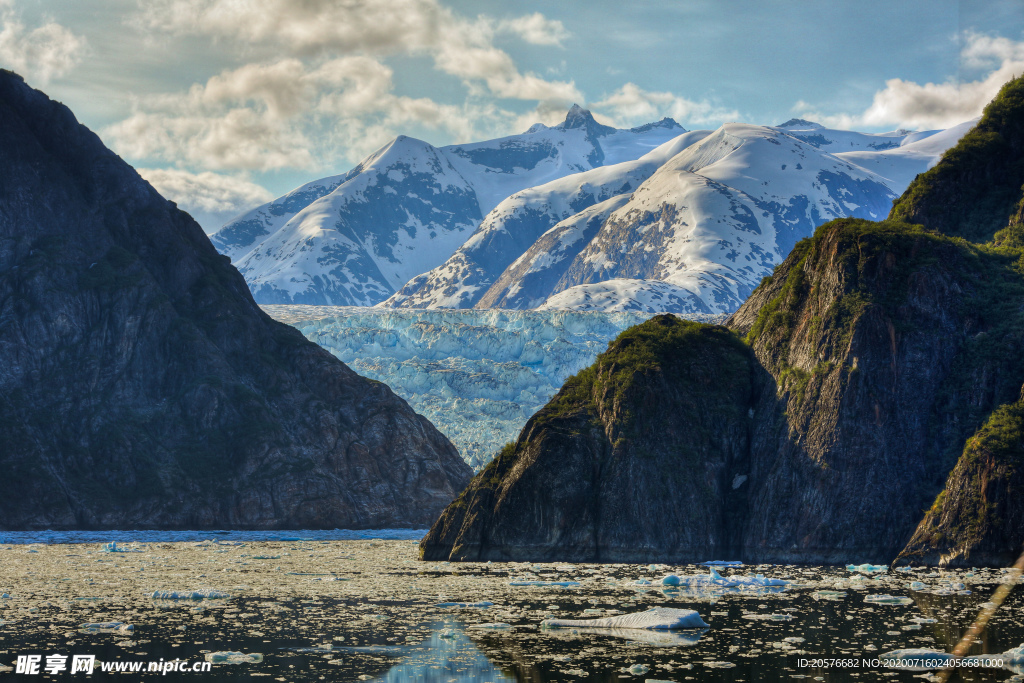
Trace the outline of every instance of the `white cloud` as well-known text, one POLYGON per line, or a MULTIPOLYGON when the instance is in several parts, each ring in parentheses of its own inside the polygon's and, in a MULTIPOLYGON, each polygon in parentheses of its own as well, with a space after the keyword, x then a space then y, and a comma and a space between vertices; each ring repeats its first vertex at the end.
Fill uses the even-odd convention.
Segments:
POLYGON ((549 20, 539 13, 499 22, 483 16, 471 20, 460 16, 433 0, 349 0, 341 3, 336 0, 161 0, 141 2, 138 23, 151 30, 176 34, 195 34, 236 41, 250 49, 273 48, 275 55, 283 50, 295 56, 350 55, 431 54, 437 69, 463 79, 471 88, 484 84, 489 92, 501 98, 568 101, 581 98, 573 82, 549 81, 534 74, 519 72, 511 57, 492 43, 497 32, 515 35, 527 42, 542 45, 559 45, 569 35, 560 21, 549 20))
POLYGON ((12 2, 0 2, 0 64, 21 74, 36 78, 45 84, 52 78, 66 73, 80 62, 86 47, 86 41, 58 23, 51 21, 29 31, 14 11, 12 2))
POLYGON ((740 120, 740 114, 735 110, 721 107, 706 100, 694 101, 666 91, 658 92, 645 90, 630 82, 600 101, 593 103, 594 108, 603 110, 616 125, 629 126, 654 121, 667 116, 684 125, 702 125, 707 124, 716 126, 728 121, 740 120))
POLYGON ((538 12, 533 14, 499 22, 496 28, 500 31, 510 33, 518 36, 526 42, 537 45, 552 45, 561 47, 563 42, 571 35, 565 28, 561 21, 548 19, 538 12))
POLYGON ((901 127, 913 129, 947 128, 979 116, 986 104, 994 98, 1003 84, 1024 72, 1024 43, 967 31, 960 56, 964 68, 980 72, 978 80, 920 84, 896 78, 886 81, 886 86, 874 94, 872 104, 860 114, 823 114, 805 102, 798 102, 793 109, 806 118, 812 118, 826 125, 838 128, 881 127, 901 127))
POLYGON ((179 207, 193 215, 203 226, 208 233, 213 231, 235 216, 271 200, 272 194, 261 186, 244 179, 210 172, 194 173, 178 169, 139 168, 138 172, 164 197, 177 203, 179 207))
POLYGON ((186 91, 136 99, 132 116, 105 129, 104 136, 119 153, 134 159, 165 162, 186 167, 225 170, 266 171, 285 168, 320 170, 341 160, 356 161, 412 125, 445 131, 458 139, 470 139, 482 133, 477 127, 509 120, 511 115, 492 106, 448 105, 421 98, 394 95, 393 70, 371 57, 349 56, 328 61, 312 69, 294 57, 267 64, 250 64, 220 73, 186 91))

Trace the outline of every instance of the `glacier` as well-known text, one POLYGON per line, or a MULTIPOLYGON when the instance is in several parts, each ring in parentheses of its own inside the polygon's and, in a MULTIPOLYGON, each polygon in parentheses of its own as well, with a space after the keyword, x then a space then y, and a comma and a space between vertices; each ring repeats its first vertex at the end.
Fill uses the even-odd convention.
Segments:
MULTIPOLYGON (((554 395, 568 377, 589 366, 620 332, 647 319, 650 314, 639 312, 592 312, 563 310, 529 311, 462 309, 423 310, 301 305, 262 305, 267 314, 300 330, 304 336, 324 347, 363 376, 386 383, 455 444, 464 460, 477 470, 484 466, 506 442, 515 441, 528 419, 554 395)), ((720 322, 721 316, 688 316, 707 322, 720 322)))

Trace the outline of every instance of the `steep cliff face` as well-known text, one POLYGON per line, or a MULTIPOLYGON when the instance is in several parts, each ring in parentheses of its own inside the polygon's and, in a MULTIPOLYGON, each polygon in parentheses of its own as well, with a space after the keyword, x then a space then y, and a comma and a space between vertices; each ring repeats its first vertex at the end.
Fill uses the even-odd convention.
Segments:
POLYGON ((470 472, 448 441, 382 384, 361 378, 295 330, 268 318, 254 303, 243 278, 216 252, 196 222, 163 199, 68 111, 5 70, 0 75, 0 426, 0 528, 253 527, 259 528, 409 525, 427 523, 468 480, 470 472))
MULTIPOLYGON (((750 562, 889 562, 914 537, 904 553, 927 561, 1000 562, 1020 552, 1020 387, 1024 379, 1024 235, 1019 144, 1024 124, 1024 78, 1008 84, 982 117, 981 140, 999 139, 979 153, 973 132, 932 171, 919 177, 883 223, 844 218, 825 225, 802 242, 721 328, 706 328, 700 348, 652 345, 660 367, 725 353, 741 334, 749 349, 748 373, 730 376, 722 363, 702 362, 707 384, 666 378, 657 391, 622 399, 615 413, 665 416, 657 429, 634 441, 619 470, 586 467, 607 457, 616 419, 602 418, 589 429, 580 409, 560 432, 542 427, 581 384, 569 385, 529 423, 515 446, 442 515, 422 544, 424 557, 576 559, 584 533, 563 537, 558 528, 600 529, 589 512, 623 496, 631 502, 627 513, 600 519, 620 538, 635 538, 615 559, 716 559, 724 549, 750 562), (711 443, 729 439, 729 450, 702 448, 687 472, 714 471, 717 484, 698 490, 695 477, 668 482, 665 465, 630 481, 621 471, 640 471, 644 449, 699 445, 705 428, 711 443), (666 535, 658 515, 681 498, 705 506, 706 520, 690 524, 680 538, 666 535), (533 526, 513 538, 503 531, 512 518, 533 526), (738 440, 735 415, 742 405, 747 411, 746 436, 738 440), (667 482, 660 495, 648 496, 646 487, 667 482), (946 489, 922 523, 920 514, 946 489), (537 507, 528 519, 516 511, 537 507)), ((614 345, 590 372, 611 365, 614 345)), ((622 363, 618 372, 648 376, 622 363)), ((667 339, 664 325, 649 332, 667 339)))
POLYGON ((529 421, 516 444, 509 444, 471 483, 424 539, 424 559, 517 559, 598 562, 661 560, 682 562, 703 559, 710 552, 731 553, 736 521, 719 502, 734 495, 734 470, 742 467, 747 453, 754 376, 749 349, 729 330, 661 315, 621 334, 590 368, 569 379, 555 398, 529 421))
POLYGON ((968 440, 961 457, 947 479, 946 485, 917 528, 912 539, 896 561, 900 563, 918 562, 951 566, 1011 565, 1024 549, 1024 400, 1002 406, 993 413, 976 435, 968 440))
POLYGON ((801 245, 726 324, 744 335, 775 382, 760 400, 778 402, 781 418, 757 424, 751 452, 751 509, 743 541, 744 557, 753 560, 839 562, 857 559, 885 563, 898 553, 954 463, 964 441, 994 407, 1015 397, 1024 371, 1018 360, 1024 345, 1022 318, 1018 303, 1024 295, 1024 282, 1007 256, 897 222, 879 223, 849 220, 826 225, 809 241, 801 245))

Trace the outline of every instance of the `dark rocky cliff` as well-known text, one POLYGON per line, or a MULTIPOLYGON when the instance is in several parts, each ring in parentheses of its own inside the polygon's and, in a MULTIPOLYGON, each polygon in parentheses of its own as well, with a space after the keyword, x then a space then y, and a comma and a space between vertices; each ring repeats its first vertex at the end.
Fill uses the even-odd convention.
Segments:
POLYGON ((424 547, 424 559, 518 559, 572 561, 696 561, 710 553, 730 554, 738 523, 719 502, 732 496, 732 474, 747 454, 753 379, 751 355, 740 339, 724 328, 683 321, 665 314, 624 332, 593 365, 568 381, 554 399, 528 422, 515 446, 509 446, 476 477, 431 531, 424 547))
MULTIPOLYGON (((557 431, 543 425, 573 389, 569 386, 528 424, 517 442, 443 514, 421 545, 424 558, 487 559, 608 559, 732 559, 737 556, 751 562, 889 562, 913 536, 920 552, 924 528, 973 529, 965 535, 946 532, 995 563, 1019 544, 1019 495, 1013 448, 989 449, 990 458, 965 462, 964 444, 1001 405, 1016 402, 1024 375, 1024 229, 1014 217, 1022 214, 1019 141, 1024 117, 1024 78, 1008 84, 978 125, 987 151, 977 151, 978 135, 972 133, 934 169, 918 178, 882 224, 845 218, 825 225, 797 247, 722 328, 707 328, 700 351, 649 344, 660 368, 727 352, 741 335, 749 348, 749 370, 740 381, 716 363, 702 363, 711 391, 646 372, 635 372, 647 389, 603 412, 588 432, 582 419, 557 431), (620 453, 631 460, 612 469, 560 469, 563 464, 594 461, 612 451, 617 414, 653 414, 652 429, 620 453), (661 528, 660 514, 672 508, 705 505, 705 517, 671 533, 661 528), (963 522, 976 513, 978 461, 993 472, 980 499, 997 502, 984 526, 963 522), (617 538, 620 545, 567 543, 563 529, 600 529, 597 538, 617 538), (586 516, 614 498, 628 500, 624 513, 595 524, 586 516), (688 463, 679 453, 703 438, 732 445, 725 451, 697 447, 698 461, 688 463), (659 467, 643 473, 639 483, 620 474, 637 468, 654 445, 659 467), (922 523, 921 516, 945 485, 947 505, 922 523), (748 418, 742 439, 735 412, 744 405, 748 418), (669 480, 667 472, 687 472, 683 479, 669 480), (529 523, 509 536, 511 522, 529 523), (684 408, 680 393, 700 408, 684 408), (962 205, 975 200, 983 211, 962 205), (704 472, 709 486, 697 487, 704 472)), ((949 550, 931 546, 916 555, 936 562, 949 550)), ((615 344, 591 371, 599 378, 614 356, 615 344)), ((591 387, 592 405, 599 406, 604 384, 591 387)), ((663 337, 671 326, 664 323, 650 331, 663 337)))
POLYGON ((945 486, 917 528, 913 537, 897 558, 898 563, 942 564, 948 566, 1011 565, 1024 550, 1024 400, 999 407, 975 436, 968 440, 961 457, 948 478, 945 486))
POLYGON ((212 246, 196 222, 161 197, 68 111, 5 70, 0 73, 0 435, 0 528, 247 528, 372 527, 429 523, 467 482, 471 473, 449 441, 383 384, 364 379, 290 327, 274 322, 255 305, 242 277, 212 246))

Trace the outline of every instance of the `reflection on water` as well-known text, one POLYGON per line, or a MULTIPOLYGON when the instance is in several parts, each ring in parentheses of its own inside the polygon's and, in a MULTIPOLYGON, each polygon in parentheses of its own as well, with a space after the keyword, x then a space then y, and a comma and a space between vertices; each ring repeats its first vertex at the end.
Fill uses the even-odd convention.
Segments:
POLYGON ((434 627, 429 639, 418 645, 405 648, 408 652, 400 661, 382 676, 373 680, 383 683, 490 683, 511 682, 516 680, 498 670, 464 633, 462 624, 455 621, 448 621, 434 627))

